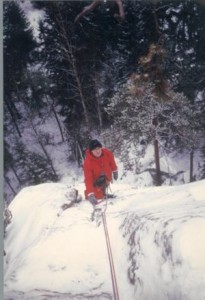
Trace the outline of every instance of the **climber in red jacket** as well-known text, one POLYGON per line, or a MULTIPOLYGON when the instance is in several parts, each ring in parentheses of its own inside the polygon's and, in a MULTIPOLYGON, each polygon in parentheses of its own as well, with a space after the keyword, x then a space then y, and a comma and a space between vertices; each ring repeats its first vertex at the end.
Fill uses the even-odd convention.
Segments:
POLYGON ((105 193, 106 189, 109 185, 113 177, 116 181, 118 178, 118 172, 116 163, 112 152, 106 148, 102 148, 102 144, 97 140, 91 140, 89 147, 86 151, 86 157, 84 161, 83 170, 84 168, 85 185, 86 187, 85 196, 93 205, 97 204, 99 199, 105 198, 105 193))

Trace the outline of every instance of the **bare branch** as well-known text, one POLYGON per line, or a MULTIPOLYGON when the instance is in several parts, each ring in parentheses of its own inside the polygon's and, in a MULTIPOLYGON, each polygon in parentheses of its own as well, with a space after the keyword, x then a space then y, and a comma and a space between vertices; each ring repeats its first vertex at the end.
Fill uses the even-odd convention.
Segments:
POLYGON ((95 0, 88 6, 84 7, 84 8, 76 17, 74 22, 76 23, 77 22, 85 15, 97 7, 102 1, 100 0, 95 0))
MULTIPOLYGON (((93 10, 99 5, 104 2, 101 0, 93 0, 93 2, 89 5, 85 7, 84 8, 76 17, 74 21, 76 23, 85 15, 92 11, 93 10)), ((125 16, 124 9, 122 4, 122 0, 113 0, 113 2, 115 2, 118 7, 118 14, 115 14, 114 17, 120 21, 124 20, 125 16)))

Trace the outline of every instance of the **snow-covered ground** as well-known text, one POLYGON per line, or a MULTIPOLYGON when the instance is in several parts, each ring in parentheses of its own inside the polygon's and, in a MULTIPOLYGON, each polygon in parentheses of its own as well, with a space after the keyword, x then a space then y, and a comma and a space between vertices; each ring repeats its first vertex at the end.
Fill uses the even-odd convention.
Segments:
MULTIPOLYGON (((119 180, 111 185, 112 191, 117 197, 108 202, 106 216, 114 261, 120 300, 171 300, 205 300, 205 179, 194 183, 167 187, 145 187, 138 189, 132 184, 119 180)), ((25 188, 14 198, 9 207, 12 213, 12 221, 7 228, 5 242, 5 279, 4 299, 22 300, 27 299, 96 299, 100 300, 109 299, 114 299, 103 223, 98 226, 96 222, 90 220, 93 209, 90 203, 84 200, 78 203, 73 203, 75 196, 72 186, 62 183, 46 183, 25 188)), ((83 197, 84 186, 83 181, 79 181, 75 187, 83 197)))

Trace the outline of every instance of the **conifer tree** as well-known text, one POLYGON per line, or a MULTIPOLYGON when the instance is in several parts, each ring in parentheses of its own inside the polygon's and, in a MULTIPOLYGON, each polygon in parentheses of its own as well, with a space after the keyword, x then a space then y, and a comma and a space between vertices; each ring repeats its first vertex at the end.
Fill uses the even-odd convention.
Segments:
MULTIPOLYGON (((157 101, 153 94, 154 85, 150 83, 146 84, 145 92, 139 95, 133 95, 133 86, 129 81, 114 95, 107 110, 114 121, 113 126, 115 129, 116 134, 113 138, 114 142, 119 139, 122 147, 121 152, 124 151, 123 145, 139 145, 143 142, 145 146, 151 143, 156 147, 155 143, 156 139, 158 140, 165 150, 169 153, 174 150, 187 149, 192 149, 193 145, 197 143, 200 139, 200 137, 197 133, 197 118, 193 108, 189 103, 186 97, 181 93, 173 92, 171 89, 167 91, 169 97, 169 101, 165 102, 161 102, 157 101)), ((157 177, 155 184, 160 185, 161 183, 157 177)), ((160 159, 160 150, 158 154, 160 159)))
POLYGON ((21 118, 21 114, 17 108, 16 102, 18 99, 17 93, 19 89, 24 88, 24 74, 31 57, 30 55, 32 50, 35 48, 36 44, 33 38, 32 30, 31 30, 23 12, 17 3, 13 1, 5 1, 3 5, 3 10, 4 26, 3 30, 4 36, 3 50, 4 68, 3 67, 4 73, 4 104, 6 113, 5 114, 5 118, 10 115, 9 119, 10 118, 14 125, 16 129, 19 136, 21 136, 21 131, 18 124, 18 119, 21 118))

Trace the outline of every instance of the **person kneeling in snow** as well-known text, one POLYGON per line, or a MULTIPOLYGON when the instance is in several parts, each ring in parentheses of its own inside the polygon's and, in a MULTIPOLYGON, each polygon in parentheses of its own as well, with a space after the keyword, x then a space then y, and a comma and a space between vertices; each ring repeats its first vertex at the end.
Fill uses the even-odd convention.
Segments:
POLYGON ((86 151, 86 157, 84 161, 83 170, 84 168, 85 186, 86 186, 85 197, 87 199, 94 205, 98 203, 98 200, 102 199, 106 197, 106 189, 109 185, 112 180, 112 176, 116 181, 118 178, 118 172, 116 163, 112 152, 106 148, 102 148, 102 144, 97 140, 91 140, 89 147, 86 151))

